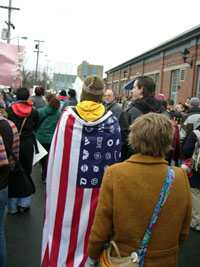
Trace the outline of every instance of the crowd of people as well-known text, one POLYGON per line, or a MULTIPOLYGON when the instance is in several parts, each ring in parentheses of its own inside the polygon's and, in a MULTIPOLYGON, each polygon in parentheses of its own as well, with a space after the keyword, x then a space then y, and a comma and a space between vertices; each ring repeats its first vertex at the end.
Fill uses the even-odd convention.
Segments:
POLYGON ((190 98, 184 103, 177 103, 175 108, 173 100, 160 93, 155 96, 155 82, 149 76, 140 76, 136 78, 130 95, 123 101, 110 89, 105 90, 103 80, 97 75, 89 75, 83 82, 82 91, 79 102, 76 98, 76 93, 75 89, 63 90, 57 95, 46 92, 41 86, 35 87, 35 95, 31 97, 28 88, 18 88, 15 95, 10 92, 9 99, 4 94, 0 95, 0 266, 6 267, 6 249, 3 228, 3 219, 6 208, 8 213, 29 212, 31 204, 31 196, 23 198, 8 198, 8 182, 9 170, 13 163, 12 152, 16 155, 27 174, 32 176, 32 163, 38 140, 48 153, 40 160, 41 168, 41 181, 46 184, 45 215, 42 242, 41 267, 55 266, 97 266, 101 260, 103 250, 107 248, 111 241, 115 241, 122 256, 126 257, 135 251, 140 265, 146 267, 150 266, 163 267, 177 266, 178 247, 187 239, 190 227, 200 232, 200 160, 193 156, 200 146, 200 100, 195 97, 190 98), (149 228, 149 223, 152 217, 160 195, 168 195, 159 215, 147 247, 147 252, 143 253, 141 247, 145 233, 149 228), (171 186, 166 190, 167 182, 171 186))

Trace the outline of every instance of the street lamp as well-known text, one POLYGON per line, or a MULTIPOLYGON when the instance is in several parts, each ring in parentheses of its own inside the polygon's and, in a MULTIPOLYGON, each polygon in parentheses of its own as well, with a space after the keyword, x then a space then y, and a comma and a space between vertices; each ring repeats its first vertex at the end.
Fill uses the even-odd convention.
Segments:
POLYGON ((193 63, 193 58, 191 55, 190 60, 189 57, 190 52, 186 47, 181 53, 183 61, 185 62, 183 63, 188 63, 192 69, 193 63), (186 60, 189 59, 189 63, 187 60, 186 62, 186 60))
POLYGON ((12 38, 11 37, 10 41, 14 39, 17 39, 17 44, 19 48, 19 39, 22 39, 27 40, 29 38, 25 36, 20 37, 22 36, 17 36, 12 38))
POLYGON ((27 40, 29 38, 25 36, 20 37, 22 36, 17 36, 12 38, 11 37, 10 41, 14 39, 17 39, 17 44, 19 48, 19 39, 22 39, 27 40))
POLYGON ((15 38, 20 39, 28 40, 27 39, 29 38, 27 37, 21 36, 23 37, 19 36, 17 36, 12 38, 9 40, 17 39, 15 38))

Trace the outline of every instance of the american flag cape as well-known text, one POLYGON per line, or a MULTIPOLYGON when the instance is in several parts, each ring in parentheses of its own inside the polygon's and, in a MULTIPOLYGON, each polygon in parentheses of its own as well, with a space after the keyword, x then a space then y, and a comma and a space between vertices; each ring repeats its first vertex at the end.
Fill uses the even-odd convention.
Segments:
POLYGON ((94 122, 88 122, 81 119, 71 108, 67 108, 63 113, 59 121, 53 138, 49 155, 46 190, 46 202, 43 232, 42 251, 42 267, 52 266, 53 267, 73 267, 84 266, 87 259, 87 247, 91 228, 97 203, 103 175, 106 167, 120 161, 121 152, 121 135, 118 121, 114 115, 110 111, 98 120, 94 122))

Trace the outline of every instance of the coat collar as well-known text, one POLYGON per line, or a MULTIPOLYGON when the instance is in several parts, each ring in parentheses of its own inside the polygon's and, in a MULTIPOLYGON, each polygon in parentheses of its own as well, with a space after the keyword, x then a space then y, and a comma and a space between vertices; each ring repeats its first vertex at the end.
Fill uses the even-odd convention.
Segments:
POLYGON ((126 161, 131 162, 145 164, 164 164, 168 165, 168 163, 164 158, 163 156, 153 157, 155 156, 144 155, 140 154, 137 154, 133 155, 126 161))

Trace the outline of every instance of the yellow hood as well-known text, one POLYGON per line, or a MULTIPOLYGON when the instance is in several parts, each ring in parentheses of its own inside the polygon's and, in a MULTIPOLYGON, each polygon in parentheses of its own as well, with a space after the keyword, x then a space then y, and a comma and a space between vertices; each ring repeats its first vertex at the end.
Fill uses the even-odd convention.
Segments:
POLYGON ((102 117, 105 112, 105 109, 103 105, 96 102, 90 101, 82 101, 77 104, 76 109, 79 115, 83 120, 90 121, 95 121, 102 117))

